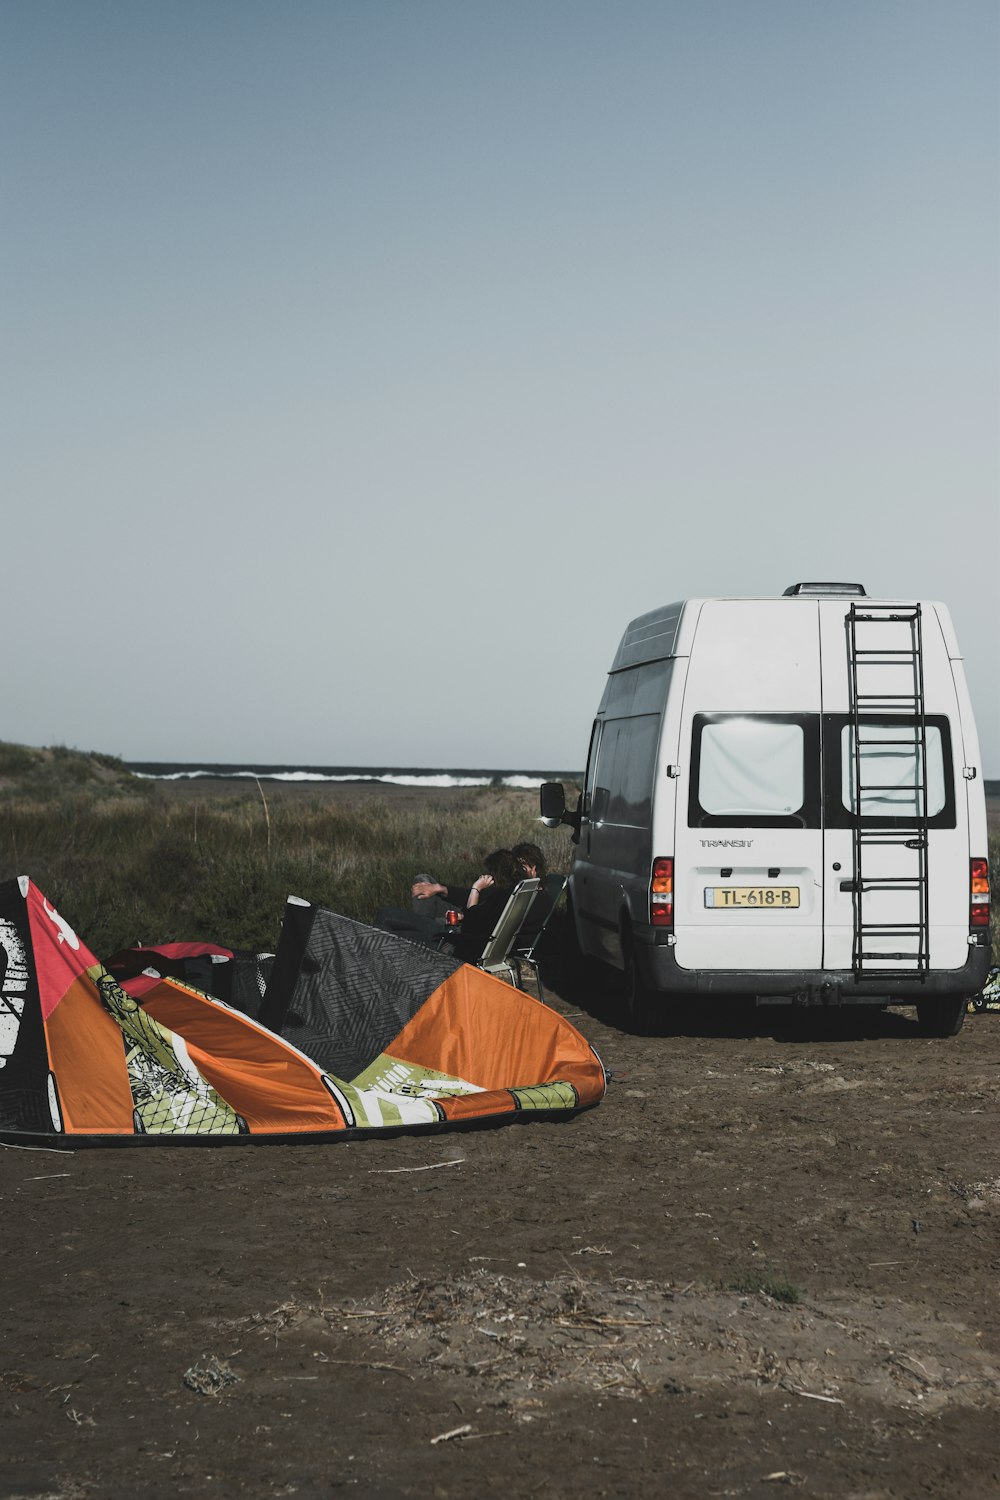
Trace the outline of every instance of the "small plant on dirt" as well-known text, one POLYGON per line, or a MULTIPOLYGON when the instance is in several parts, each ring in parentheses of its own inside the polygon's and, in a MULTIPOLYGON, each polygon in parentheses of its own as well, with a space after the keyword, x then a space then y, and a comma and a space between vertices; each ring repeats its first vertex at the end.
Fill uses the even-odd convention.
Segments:
POLYGON ((799 1304, 803 1299, 804 1291, 785 1276, 766 1267, 764 1268, 744 1268, 722 1285, 724 1289, 746 1295, 765 1296, 774 1301, 789 1304, 799 1304))

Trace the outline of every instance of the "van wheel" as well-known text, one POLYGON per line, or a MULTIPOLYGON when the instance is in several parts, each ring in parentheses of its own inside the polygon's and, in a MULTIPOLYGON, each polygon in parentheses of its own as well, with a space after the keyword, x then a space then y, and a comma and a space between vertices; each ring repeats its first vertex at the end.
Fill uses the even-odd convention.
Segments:
POLYGON ((639 1035, 649 1034, 652 1029, 652 1014, 651 993, 643 982, 636 959, 635 946, 630 932, 626 929, 622 936, 622 949, 624 961, 624 971, 622 985, 623 1008, 629 1030, 639 1035))
POLYGON ((578 941, 572 897, 567 890, 565 910, 561 917, 557 914, 556 921, 558 925, 555 929, 559 936, 556 948, 562 983, 572 986, 584 983, 587 977, 587 961, 578 941))
POLYGON ((951 1037, 960 1033, 966 1014, 966 998, 930 999, 918 1002, 916 1007, 918 1027, 922 1035, 934 1037, 951 1037))

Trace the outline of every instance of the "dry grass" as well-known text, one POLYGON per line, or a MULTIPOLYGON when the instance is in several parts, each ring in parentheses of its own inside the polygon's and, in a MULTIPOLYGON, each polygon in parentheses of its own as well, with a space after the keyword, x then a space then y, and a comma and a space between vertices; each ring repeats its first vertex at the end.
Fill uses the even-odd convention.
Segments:
POLYGON ((58 778, 59 761, 0 757, 0 880, 28 874, 100 958, 136 941, 211 940, 236 948, 274 948, 287 895, 295 894, 368 922, 381 904, 408 904, 412 876, 423 870, 457 883, 476 874, 487 851, 528 839, 543 846, 557 869, 569 859, 570 845, 565 832, 549 832, 538 823, 535 793, 491 787, 430 793, 412 801, 374 795, 330 798, 298 788, 295 795, 252 794, 187 797, 173 788, 132 778, 121 768, 98 767, 94 776, 91 758, 65 754, 69 775, 58 778))
MULTIPOLYGON (((818 1299, 797 1290, 794 1300, 763 1286, 732 1291, 691 1282, 679 1286, 621 1277, 601 1281, 571 1274, 538 1279, 529 1275, 504 1275, 482 1268, 440 1280, 412 1277, 363 1302, 314 1305, 290 1302, 245 1320, 233 1332, 260 1335, 272 1346, 289 1339, 308 1349, 316 1362, 364 1365, 414 1378, 444 1374, 462 1378, 483 1407, 502 1407, 526 1421, 554 1388, 588 1390, 637 1402, 656 1395, 706 1392, 710 1386, 736 1392, 789 1395, 844 1406, 866 1402, 924 1412, 964 1406, 1000 1407, 1000 1376, 969 1327, 890 1299, 818 1299)), ((251 1341, 242 1348, 248 1366, 259 1360, 251 1341)))
MULTIPOLYGON (((412 875, 424 870, 457 883, 479 871, 484 853, 527 839, 539 844, 556 870, 567 868, 571 850, 567 830, 547 830, 538 822, 536 793, 495 787, 428 792, 403 800, 366 788, 363 795, 327 797, 303 787, 281 795, 270 787, 190 797, 176 787, 137 779, 111 757, 58 749, 40 750, 0 743, 0 880, 27 873, 101 958, 137 941, 210 940, 240 948, 273 948, 287 896, 292 893, 369 922, 382 904, 408 904, 412 875)), ((1000 962, 1000 833, 989 837, 991 881, 995 896, 992 926, 993 963, 1000 962)))

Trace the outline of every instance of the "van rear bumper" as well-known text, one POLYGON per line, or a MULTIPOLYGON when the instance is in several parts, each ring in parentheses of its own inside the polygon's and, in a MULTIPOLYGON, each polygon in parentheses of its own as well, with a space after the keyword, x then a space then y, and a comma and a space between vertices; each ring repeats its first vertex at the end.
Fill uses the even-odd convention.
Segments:
POLYGON ((663 941, 664 934, 634 930, 636 960, 643 981, 649 989, 668 995, 731 997, 755 997, 760 1001, 773 1004, 828 1005, 908 1003, 932 998, 971 997, 981 992, 991 967, 991 950, 987 941, 969 948, 969 959, 960 969, 930 971, 921 978, 911 976, 886 978, 875 976, 858 979, 848 970, 789 970, 767 971, 694 970, 681 968, 676 962, 673 947, 663 941))

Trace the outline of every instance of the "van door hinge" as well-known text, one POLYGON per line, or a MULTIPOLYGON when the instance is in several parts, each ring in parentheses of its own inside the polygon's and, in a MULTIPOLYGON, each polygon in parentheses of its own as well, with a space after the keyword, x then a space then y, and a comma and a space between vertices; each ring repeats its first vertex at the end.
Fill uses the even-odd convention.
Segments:
POLYGON ((966 766, 963 769, 963 777, 968 780, 972 780, 976 778, 977 774, 977 768, 966 766))
POLYGON ((681 771, 680 765, 676 764, 669 764, 666 768, 666 773, 669 778, 675 779, 680 777, 681 771))

